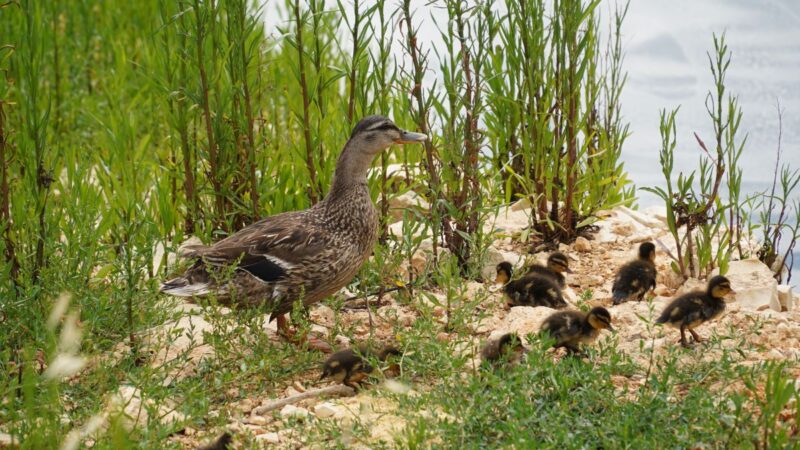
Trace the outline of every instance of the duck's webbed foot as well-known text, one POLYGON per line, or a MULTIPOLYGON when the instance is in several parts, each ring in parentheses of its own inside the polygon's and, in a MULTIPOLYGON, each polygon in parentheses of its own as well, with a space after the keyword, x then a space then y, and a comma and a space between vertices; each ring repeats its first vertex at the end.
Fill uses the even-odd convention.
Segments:
POLYGON ((288 320, 284 314, 277 317, 277 322, 278 334, 294 344, 300 346, 307 345, 307 348, 311 350, 316 350, 325 353, 332 353, 333 349, 330 345, 318 337, 298 333, 296 330, 291 329, 288 325, 288 320))
MULTIPOLYGON (((681 326, 680 330, 681 336, 679 342, 684 348, 690 348, 694 345, 693 344, 688 342, 685 336, 685 329, 687 329, 683 326, 681 326)), ((694 331, 690 330, 689 331, 694 335, 694 331)))
POLYGON ((700 343, 704 342, 704 341, 697 332, 690 328, 688 328, 688 330, 692 336, 694 341, 695 342, 700 343))

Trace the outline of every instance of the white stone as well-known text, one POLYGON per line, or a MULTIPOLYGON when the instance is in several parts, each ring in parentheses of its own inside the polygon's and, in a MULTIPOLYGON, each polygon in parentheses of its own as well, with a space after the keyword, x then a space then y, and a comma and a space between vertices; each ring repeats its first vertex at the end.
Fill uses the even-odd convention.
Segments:
POLYGON ((268 420, 264 417, 259 415, 251 415, 245 419, 246 423, 258 426, 264 426, 268 424, 268 420))
POLYGON ((591 251, 591 246, 589 240, 582 236, 578 236, 573 245, 574 249, 579 252, 587 252, 591 251))
POLYGON ((624 206, 620 206, 615 209, 630 217, 636 221, 640 224, 648 228, 653 229, 662 229, 666 228, 666 224, 662 221, 657 218, 652 216, 629 208, 624 206))
POLYGON ((306 418, 310 414, 308 410, 304 408, 298 407, 290 404, 283 407, 279 413, 281 417, 286 418, 300 418, 298 419, 306 418))
POLYGON ((496 231, 500 231, 511 234, 520 232, 528 228, 530 221, 530 215, 529 211, 524 209, 516 211, 506 206, 499 208, 497 215, 489 218, 484 224, 484 232, 489 233, 496 231))
POLYGON ((17 445, 18 442, 15 437, 9 434, 2 432, 0 432, 0 446, 5 447, 10 447, 13 445, 17 445))
MULTIPOLYGON (((743 308, 755 311, 770 308, 775 311, 781 312, 781 305, 778 295, 777 282, 773 277, 772 271, 762 262, 754 258, 730 262, 726 276, 731 282, 732 288, 736 291, 735 299, 743 308)), ((718 275, 718 269, 714 269, 711 276, 718 275)))
POLYGON ((269 432, 255 436, 256 441, 271 444, 276 444, 280 443, 280 434, 273 432, 269 432))
MULTIPOLYGON (((389 214, 392 219, 396 221, 403 219, 405 210, 411 210, 426 211, 430 209, 428 202, 414 191, 409 191, 389 199, 389 214)), ((410 217, 414 217, 413 211, 409 211, 410 217)))
MULTIPOLYGON (((109 410, 121 415, 123 419, 122 423, 128 430, 145 425, 148 420, 148 407, 154 406, 154 402, 149 399, 143 400, 139 389, 129 385, 122 385, 111 398, 109 405, 109 410)), ((158 406, 158 419, 160 423, 165 425, 187 421, 185 415, 175 410, 176 402, 168 399, 161 402, 158 406)))
POLYGON ((521 255, 514 252, 499 250, 492 245, 487 248, 483 261, 483 266, 481 270, 481 275, 483 279, 491 282, 496 276, 496 266, 503 261, 507 261, 517 268, 526 259, 521 255))
POLYGON ((333 404, 329 402, 325 402, 315 405, 314 409, 314 413, 317 417, 322 419, 326 418, 333 417, 340 413, 339 409, 333 404))
POLYGON ((519 211, 523 211, 532 209, 532 205, 529 198, 525 196, 525 198, 520 199, 512 204, 510 208, 513 212, 519 211))
POLYGON ((794 296, 791 285, 778 285, 777 288, 779 301, 781 305, 782 309, 790 312, 794 310, 795 302, 794 296))
POLYGON ((321 325, 330 326, 334 324, 335 318, 335 314, 333 310, 329 307, 325 305, 318 305, 311 310, 309 315, 312 321, 321 325))
POLYGON ((544 320, 556 311, 553 308, 541 307, 519 306, 511 308, 508 314, 491 334, 489 338, 494 339, 508 332, 516 332, 524 341, 528 334, 537 334, 541 325, 544 320))

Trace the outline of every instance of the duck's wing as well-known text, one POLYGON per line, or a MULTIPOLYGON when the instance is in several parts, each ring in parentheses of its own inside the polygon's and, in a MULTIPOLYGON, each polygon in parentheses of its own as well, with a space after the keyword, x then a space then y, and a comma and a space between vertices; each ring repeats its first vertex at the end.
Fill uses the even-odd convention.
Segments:
POLYGON ((195 247, 186 252, 186 256, 202 259, 205 264, 221 267, 232 266, 246 270, 264 281, 274 281, 284 277, 292 269, 296 267, 309 257, 319 253, 328 241, 326 232, 307 220, 305 211, 300 211, 281 214, 263 219, 208 247, 195 247))

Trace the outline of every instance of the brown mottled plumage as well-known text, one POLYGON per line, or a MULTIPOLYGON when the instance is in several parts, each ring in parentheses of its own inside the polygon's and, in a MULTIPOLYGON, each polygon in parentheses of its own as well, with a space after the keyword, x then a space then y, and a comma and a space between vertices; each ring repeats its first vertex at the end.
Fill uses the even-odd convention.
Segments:
POLYGON ((340 383, 358 389, 358 383, 360 383, 376 370, 369 362, 368 359, 373 357, 382 362, 386 361, 388 357, 393 355, 397 356, 402 355, 400 351, 393 347, 386 347, 381 352, 376 355, 366 347, 362 347, 357 350, 351 348, 339 351, 331 355, 323 364, 323 370, 319 381, 329 377, 340 383))
POLYGON ((282 213, 261 220, 210 246, 191 246, 182 256, 195 259, 195 263, 181 276, 163 283, 161 291, 171 295, 186 297, 200 297, 213 294, 220 303, 245 307, 267 306, 271 313, 270 320, 277 318, 280 331, 288 335, 284 314, 291 311, 293 303, 300 300, 306 306, 316 303, 339 290, 350 281, 371 253, 377 238, 378 214, 372 202, 367 184, 367 172, 375 156, 391 145, 420 142, 426 139, 425 135, 403 131, 383 116, 370 116, 361 120, 354 129, 338 160, 331 190, 324 199, 307 210, 282 213))
POLYGON ((486 343, 481 352, 481 358, 482 362, 493 367, 498 367, 504 363, 511 365, 518 363, 524 354, 525 350, 521 340, 516 333, 508 333, 486 343))
POLYGON ((541 332, 546 332, 555 341, 554 348, 565 347, 570 353, 581 353, 579 344, 588 344, 595 340, 599 335, 602 329, 614 330, 611 324, 611 317, 608 311, 602 307, 595 307, 588 314, 573 310, 556 312, 545 319, 541 327, 541 332))
POLYGON ((508 306, 544 306, 559 309, 567 306, 560 287, 554 278, 547 276, 542 276, 537 273, 527 273, 521 279, 511 280, 513 273, 513 266, 505 260, 496 267, 497 276, 495 282, 504 284, 503 290, 506 295, 508 306))
POLYGON ((705 292, 699 290, 687 293, 671 301, 665 308, 656 323, 667 324, 679 329, 681 334, 680 342, 685 348, 690 346, 685 337, 685 330, 689 331, 695 342, 702 342, 701 337, 693 330, 698 326, 721 315, 725 308, 724 297, 730 293, 735 293, 731 287, 730 281, 726 277, 718 275, 710 279, 705 292))
POLYGON ((638 258, 627 263, 619 269, 615 278, 612 289, 612 296, 614 305, 620 304, 632 299, 641 301, 649 290, 654 289, 656 285, 657 270, 655 264, 655 246, 650 241, 640 244, 638 258))

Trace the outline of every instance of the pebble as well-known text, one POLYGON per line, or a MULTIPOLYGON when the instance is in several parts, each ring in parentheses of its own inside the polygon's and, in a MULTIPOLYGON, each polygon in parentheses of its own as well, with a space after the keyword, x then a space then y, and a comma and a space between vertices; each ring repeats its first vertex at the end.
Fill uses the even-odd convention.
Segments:
POLYGON ((280 443, 280 437, 278 433, 273 432, 269 432, 255 436, 257 441, 271 444, 276 444, 280 443))
POLYGON ((578 236, 573 245, 574 249, 579 252, 587 252, 591 251, 591 246, 589 240, 582 236, 578 236))
POLYGON ((339 411, 339 410, 336 406, 329 402, 322 402, 324 403, 317 404, 314 408, 314 414, 319 418, 327 418, 335 416, 339 411))
POLYGON ((268 421, 265 417, 258 415, 252 415, 245 419, 245 422, 253 425, 262 426, 267 425, 268 421))
POLYGON ((244 399, 239 403, 239 408, 242 412, 246 414, 250 413, 253 409, 254 408, 253 401, 249 399, 244 399))
POLYGON ((292 417, 299 418, 303 418, 307 417, 310 413, 307 409, 294 406, 295 405, 287 405, 282 408, 280 412, 280 416, 285 418, 292 417))

